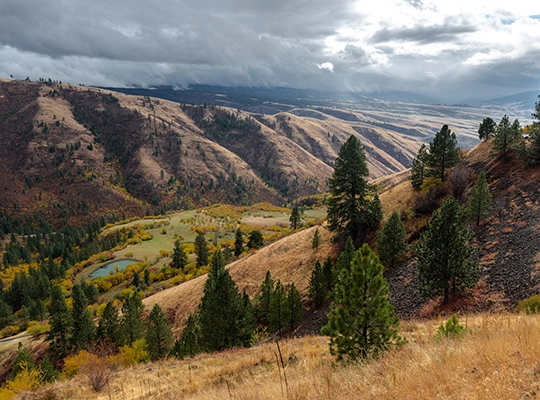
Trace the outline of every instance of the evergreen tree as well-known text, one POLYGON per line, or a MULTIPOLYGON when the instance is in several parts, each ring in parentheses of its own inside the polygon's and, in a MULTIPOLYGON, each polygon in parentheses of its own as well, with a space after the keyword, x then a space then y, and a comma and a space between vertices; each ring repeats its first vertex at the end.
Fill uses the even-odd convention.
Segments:
POLYGON ((188 259, 186 254, 180 242, 181 241, 176 240, 174 244, 173 254, 172 259, 173 268, 178 269, 183 271, 186 265, 187 265, 188 259))
MULTIPOLYGON (((199 307, 200 312, 201 341, 207 351, 218 351, 239 346, 246 346, 250 344, 245 342, 246 334, 243 324, 247 319, 242 297, 223 262, 221 251, 217 250, 213 256, 209 273, 204 285, 204 293, 199 307)), ((253 332, 249 332, 251 337, 253 332)))
POLYGON ((492 142, 492 148, 497 152, 502 155, 503 161, 506 162, 507 160, 507 152, 516 141, 520 139, 521 135, 521 127, 518 120, 515 120, 514 123, 510 123, 510 118, 506 115, 504 115, 497 127, 495 133, 494 138, 492 142))
POLYGON ((446 170, 456 165, 459 161, 459 150, 455 133, 450 130, 448 126, 445 123, 439 132, 437 132, 432 142, 429 143, 430 149, 427 164, 429 171, 432 176, 440 178, 443 182, 445 179, 445 174, 446 170))
POLYGON ((323 274, 326 287, 326 288, 329 293, 334 284, 334 268, 332 260, 330 256, 329 255, 327 259, 324 263, 322 267, 323 274))
POLYGON ((113 306, 112 302, 108 302, 105 307, 102 315, 99 321, 96 333, 96 340, 102 342, 109 342, 117 346, 120 340, 120 318, 117 309, 113 306))
POLYGON ((254 229, 256 230, 251 231, 248 237, 248 241, 247 246, 250 249, 255 248, 253 249, 258 249, 262 247, 263 245, 263 236, 260 230, 254 229))
POLYGON ((388 267, 393 268, 395 264, 406 251, 408 251, 408 247, 405 241, 406 233, 404 225, 397 212, 394 211, 383 228, 379 233, 377 243, 377 247, 382 264, 388 267))
POLYGON ((49 342, 49 350, 54 361, 57 361, 67 356, 71 351, 71 339, 72 329, 71 314, 67 306, 62 290, 59 286, 54 285, 51 290, 51 298, 49 311, 50 317, 49 323, 50 325, 50 329, 47 335, 47 339, 49 342))
POLYGON ((88 304, 92 304, 96 303, 99 299, 99 292, 96 286, 91 282, 87 283, 88 282, 84 281, 82 282, 81 283, 81 288, 85 294, 86 298, 87 298, 88 304))
POLYGON ((0 299, 0 329, 2 329, 11 324, 11 323, 13 319, 13 312, 11 307, 4 301, 0 299))
POLYGON ((350 266, 355 254, 355 250, 352 239, 349 237, 346 242, 345 246, 343 250, 340 254, 337 260, 336 265, 333 276, 333 282, 335 283, 340 272, 344 269, 350 269, 350 266))
POLYGON ((300 295, 293 282, 287 292, 286 305, 288 310, 287 313, 289 321, 288 320, 289 329, 292 329, 296 326, 302 321, 303 315, 303 309, 300 295))
POLYGON ((319 229, 317 228, 312 239, 312 248, 316 249, 320 245, 321 239, 320 232, 319 234, 319 229))
POLYGON ((353 135, 344 143, 335 162, 335 168, 333 174, 329 179, 329 188, 330 196, 327 202, 328 228, 340 235, 349 236, 358 241, 367 230, 379 223, 378 215, 372 215, 374 211, 378 211, 378 207, 373 207, 372 202, 378 201, 378 197, 369 196, 375 189, 366 181, 369 174, 367 166, 365 153, 361 142, 353 135))
POLYGON ((384 268, 375 254, 365 243, 362 248, 356 251, 350 269, 345 268, 341 270, 334 288, 334 297, 328 317, 328 323, 321 330, 322 335, 330 336, 330 352, 340 360, 354 361, 378 355, 395 345, 399 345, 403 341, 398 335, 397 329, 399 322, 390 303, 388 283, 383 275, 384 268))
POLYGON ((426 224, 426 229, 415 246, 415 251, 417 259, 417 268, 420 290, 424 296, 429 297, 444 295, 444 305, 449 302, 449 292, 457 293, 459 289, 473 288, 477 281, 477 265, 469 260, 474 250, 469 243, 472 239, 472 234, 468 225, 463 220, 463 211, 458 202, 453 198, 449 198, 443 204, 439 210, 434 212, 432 218, 426 224))
POLYGON ((152 309, 148 318, 145 338, 146 338, 147 347, 151 360, 155 361, 168 355, 173 345, 173 335, 170 324, 159 304, 155 304, 152 309))
POLYGON ((322 305, 327 296, 327 292, 325 278, 321 263, 317 261, 311 275, 309 283, 309 297, 314 304, 317 309, 322 305))
POLYGON ((149 286, 151 282, 150 279, 150 273, 149 269, 145 269, 144 272, 144 282, 147 287, 149 286))
POLYGON ((269 317, 269 328, 271 332, 278 332, 281 334, 282 330, 286 325, 289 321, 286 293, 284 288, 279 279, 275 285, 274 291, 272 292, 270 304, 269 317))
POLYGON ((201 346, 201 335, 199 319, 199 313, 194 313, 189 316, 184 330, 180 338, 175 341, 173 348, 171 351, 171 356, 181 359, 188 357, 192 357, 198 354, 202 351, 201 346))
POLYGON ((291 211, 291 214, 289 219, 290 223, 290 227, 293 231, 299 228, 301 224, 301 218, 299 209, 298 205, 294 205, 291 211))
POLYGON ((93 322, 91 314, 87 308, 88 304, 86 296, 79 285, 75 284, 72 290, 72 305, 71 318, 73 326, 72 331, 72 347, 77 351, 86 348, 91 341, 93 340, 95 328, 93 322))
POLYGON ((46 307, 44 303, 40 298, 36 301, 32 300, 32 304, 29 308, 29 317, 31 320, 35 320, 37 321, 46 319, 48 315, 48 312, 46 307))
POLYGON ((196 258, 197 266, 198 268, 204 265, 208 265, 208 251, 207 242, 203 233, 198 233, 194 243, 196 258))
POLYGON ((492 196, 490 192, 484 171, 482 171, 479 178, 473 186, 470 191, 467 208, 467 214, 469 221, 476 222, 476 226, 479 226, 480 221, 489 217, 491 208, 491 202, 492 196))
POLYGON ((239 257, 242 253, 244 249, 243 233, 239 227, 236 231, 235 236, 234 249, 234 253, 235 257, 239 257))
POLYGON ((426 144, 422 144, 419 150, 417 156, 413 160, 411 170, 411 183, 414 189, 419 190, 426 177, 427 173, 427 162, 429 155, 426 148, 426 144))
POLYGON ((267 271, 264 281, 261 285, 261 289, 259 295, 256 296, 255 301, 256 307, 255 307, 257 318, 264 324, 269 325, 269 314, 271 297, 274 290, 275 285, 271 275, 270 271, 267 271))
POLYGON ((243 320, 239 323, 242 329, 241 334, 239 339, 243 346, 247 347, 251 346, 253 341, 254 333, 257 327, 257 323, 255 315, 255 310, 253 304, 245 290, 242 296, 243 310, 243 320))
POLYGON ((488 117, 485 117, 479 127, 478 132, 480 141, 481 140, 485 140, 493 136, 497 128, 497 124, 496 123, 492 118, 488 117))
POLYGON ((138 339, 142 338, 144 331, 144 325, 141 316, 145 306, 142 304, 142 300, 138 292, 133 292, 131 295, 127 296, 122 307, 122 315, 120 325, 120 336, 123 344, 131 345, 138 339))
POLYGON ((136 270, 133 275, 132 285, 136 288, 138 288, 139 287, 141 282, 140 279, 139 273, 136 270))

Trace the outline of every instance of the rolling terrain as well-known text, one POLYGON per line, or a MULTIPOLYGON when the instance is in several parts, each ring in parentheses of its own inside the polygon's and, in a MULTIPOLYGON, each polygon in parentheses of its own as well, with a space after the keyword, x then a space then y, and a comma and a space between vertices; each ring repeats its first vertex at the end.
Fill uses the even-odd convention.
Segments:
POLYGON ((217 203, 246 204, 259 201, 281 203, 298 197, 324 192, 341 144, 352 134, 360 137, 366 148, 370 173, 374 178, 407 168, 416 154, 421 138, 398 133, 385 127, 369 127, 354 117, 353 122, 344 120, 337 110, 314 111, 308 115, 302 110, 292 110, 268 116, 215 106, 191 106, 147 97, 126 95, 98 89, 51 82, 29 82, 1 80, 0 86, 0 203, 12 214, 38 214, 51 221, 79 224, 96 216, 114 214, 120 218, 217 203))

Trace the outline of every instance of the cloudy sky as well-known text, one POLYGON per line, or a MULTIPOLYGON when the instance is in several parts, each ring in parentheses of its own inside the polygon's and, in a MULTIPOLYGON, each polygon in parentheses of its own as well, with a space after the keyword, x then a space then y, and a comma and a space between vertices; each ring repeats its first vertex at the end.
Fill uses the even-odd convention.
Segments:
POLYGON ((540 89, 540 2, 529 0, 359 0, 46 0, 0 0, 0 77, 30 78, 34 80, 41 77, 67 82, 101 86, 172 85, 183 87, 192 83, 231 86, 276 86, 362 92, 397 90, 410 91, 453 101, 473 97, 487 97, 540 89))

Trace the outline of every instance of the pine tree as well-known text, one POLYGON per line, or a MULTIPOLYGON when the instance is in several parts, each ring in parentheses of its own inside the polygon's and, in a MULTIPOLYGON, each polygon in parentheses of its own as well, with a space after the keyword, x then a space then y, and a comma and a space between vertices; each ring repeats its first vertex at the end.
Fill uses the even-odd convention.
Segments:
POLYGON ((144 282, 147 287, 149 286, 151 282, 150 279, 150 273, 149 269, 145 269, 144 272, 144 282))
POLYGON ((242 318, 244 319, 240 323, 242 330, 239 339, 243 347, 248 347, 252 345, 253 341, 254 333, 257 327, 257 323, 255 315, 255 310, 253 304, 250 299, 245 290, 242 296, 243 310, 242 318))
POLYGON ((250 249, 255 248, 253 249, 258 249, 262 247, 264 243, 263 240, 263 236, 260 230, 254 229, 256 230, 251 231, 248 237, 248 241, 247 246, 250 249))
POLYGON ((497 127, 495 133, 494 138, 492 142, 492 148, 497 152, 502 155, 503 161, 506 162, 507 160, 507 153, 510 149, 513 144, 521 137, 521 127, 518 120, 515 120, 514 123, 510 123, 510 118, 506 115, 504 115, 497 127))
MULTIPOLYGON (((219 248, 213 255, 211 266, 204 287, 204 293, 199 307, 200 313, 201 341, 207 351, 218 351, 246 345, 245 341, 246 333, 244 323, 247 319, 242 297, 224 264, 219 248)), ((252 337, 253 332, 249 332, 252 337)))
POLYGON ((50 329, 46 339, 49 341, 49 350, 54 361, 57 361, 67 356, 71 351, 71 337, 72 329, 71 314, 67 306, 62 290, 59 286, 54 285, 51 290, 51 298, 49 311, 50 315, 50 321, 49 319, 50 329))
POLYGON ((122 307, 122 315, 120 325, 120 335, 122 344, 132 345, 138 339, 142 338, 144 331, 144 325, 141 316, 145 306, 142 304, 142 300, 138 292, 133 292, 131 295, 127 296, 122 307))
POLYGON ((267 271, 265 278, 261 285, 261 289, 259 295, 256 296, 255 303, 256 304, 255 308, 257 317, 263 324, 268 325, 269 323, 269 314, 271 297, 274 290, 275 285, 271 275, 270 271, 267 271))
POLYGON ((440 178, 443 182, 445 179, 445 171, 459 163, 459 150, 455 133, 450 130, 448 126, 445 123, 439 132, 437 132, 432 142, 429 143, 430 148, 427 160, 427 165, 431 175, 440 178))
POLYGON ((427 175, 427 162, 429 155, 426 148, 426 144, 422 144, 419 150, 417 156, 413 160, 411 169, 411 173, 410 180, 411 178, 411 183, 414 189, 419 190, 427 175))
POLYGON ((426 223, 426 229, 415 246, 415 252, 417 259, 417 269, 420 291, 424 296, 429 297, 444 295, 444 304, 448 303, 450 290, 455 294, 462 289, 475 287, 478 277, 476 264, 469 260, 474 250, 469 243, 472 239, 472 234, 467 223, 463 221, 463 211, 458 202, 453 198, 449 198, 443 204, 439 210, 434 212, 431 220, 426 223))
POLYGON ((136 270, 133 275, 132 285, 136 288, 140 288, 139 287, 141 283, 139 274, 136 270))
POLYGON ((382 264, 388 267, 393 268, 395 264, 406 251, 408 251, 408 247, 405 241, 406 233, 404 225, 397 212, 394 211, 383 228, 379 233, 377 243, 377 247, 382 264))
POLYGON ((490 192, 484 171, 482 171, 478 180, 471 188, 468 200, 467 210, 467 214, 469 221, 476 222, 476 226, 478 227, 481 220, 489 217, 491 208, 491 202, 492 196, 490 192))
POLYGON ((186 265, 187 265, 188 259, 186 254, 179 240, 174 241, 174 246, 172 260, 173 268, 178 269, 183 271, 186 265))
POLYGON ((316 249, 320 245, 321 239, 320 232, 319 234, 319 229, 317 228, 312 239, 312 248, 316 249))
POLYGON ((235 236, 234 249, 234 253, 235 257, 239 257, 242 253, 244 249, 243 233, 239 227, 236 231, 235 236))
POLYGON ((344 269, 350 269, 350 266, 355 254, 355 250, 352 239, 349 237, 346 242, 345 246, 343 250, 340 254, 337 260, 335 269, 335 273, 333 275, 333 279, 334 283, 335 283, 340 272, 344 269))
POLYGON ((303 315, 303 309, 300 295, 293 282, 287 292, 286 300, 286 304, 288 311, 287 313, 289 321, 288 320, 289 329, 292 329, 296 326, 302 321, 303 315))
POLYGON ((289 319, 287 306, 285 290, 279 279, 275 285, 274 292, 273 290, 270 303, 269 318, 269 328, 271 332, 278 332, 281 334, 282 330, 288 322, 289 319))
POLYGON ((479 127, 478 132, 480 141, 481 140, 485 140, 493 136, 497 128, 497 124, 496 123, 492 118, 488 117, 485 117, 479 127))
POLYGON ((294 205, 296 206, 293 206, 289 220, 290 222, 290 227, 293 231, 299 228, 301 224, 301 218, 299 209, 298 205, 294 205))
POLYGON ((367 230, 378 224, 379 215, 373 215, 373 211, 378 212, 379 207, 373 207, 372 202, 378 201, 378 197, 370 196, 375 188, 367 182, 369 171, 367 166, 365 153, 361 142, 353 135, 344 143, 335 162, 335 168, 333 174, 329 179, 329 188, 330 196, 327 202, 328 227, 331 231, 335 232, 340 236, 351 236, 355 241, 361 239, 367 230))
POLYGON ((180 338, 175 341, 173 348, 171 351, 171 356, 181 359, 188 357, 192 357, 198 354, 202 351, 201 344, 201 335, 199 317, 199 313, 194 313, 189 316, 184 330, 180 338))
POLYGON ((76 351, 79 350, 84 349, 93 341, 95 330, 91 314, 87 308, 88 304, 86 296, 79 285, 75 284, 72 290, 72 314, 71 318, 73 326, 72 331, 72 346, 76 351))
POLYGON ((330 337, 330 352, 340 360, 354 361, 360 359, 376 356, 403 341, 398 335, 397 329, 399 322, 390 303, 388 283, 383 275, 384 268, 375 254, 365 243, 362 248, 356 251, 350 269, 342 269, 334 288, 334 298, 328 318, 328 323, 321 330, 322 334, 330 337))
POLYGON ((157 304, 155 304, 152 309, 148 318, 145 337, 150 358, 154 361, 163 358, 168 355, 173 345, 173 335, 170 323, 163 312, 162 308, 157 304))
POLYGON ((316 308, 318 308, 322 305, 328 294, 327 292, 324 273, 321 265, 319 261, 317 261, 311 275, 309 283, 309 297, 313 303, 316 308))
POLYGON ((13 318, 13 312, 11 307, 4 301, 0 299, 0 329, 2 329, 9 325, 12 322, 13 318))
POLYGON ((198 233, 194 243, 196 258, 197 266, 198 268, 204 265, 208 265, 208 251, 207 242, 203 233, 198 233))
POLYGON ((329 255, 327 259, 324 263, 322 268, 324 279, 325 285, 328 292, 330 292, 334 284, 334 268, 333 264, 332 259, 329 255))
POLYGON ((96 340, 100 342, 107 342, 111 343, 115 346, 117 346, 120 340, 120 318, 117 309, 113 306, 112 302, 108 302, 105 307, 102 315, 99 321, 98 326, 96 332, 96 340))

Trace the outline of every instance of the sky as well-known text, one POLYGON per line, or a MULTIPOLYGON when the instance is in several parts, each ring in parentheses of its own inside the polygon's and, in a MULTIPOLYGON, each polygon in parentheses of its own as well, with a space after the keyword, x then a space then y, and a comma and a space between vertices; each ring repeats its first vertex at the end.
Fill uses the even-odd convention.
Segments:
POLYGON ((35 80, 41 77, 77 84, 117 87, 171 85, 182 89, 191 84, 285 87, 366 93, 393 91, 414 92, 453 102, 471 98, 487 98, 540 89, 540 2, 528 0, 369 0, 52 0, 0 0, 0 77, 35 80))

